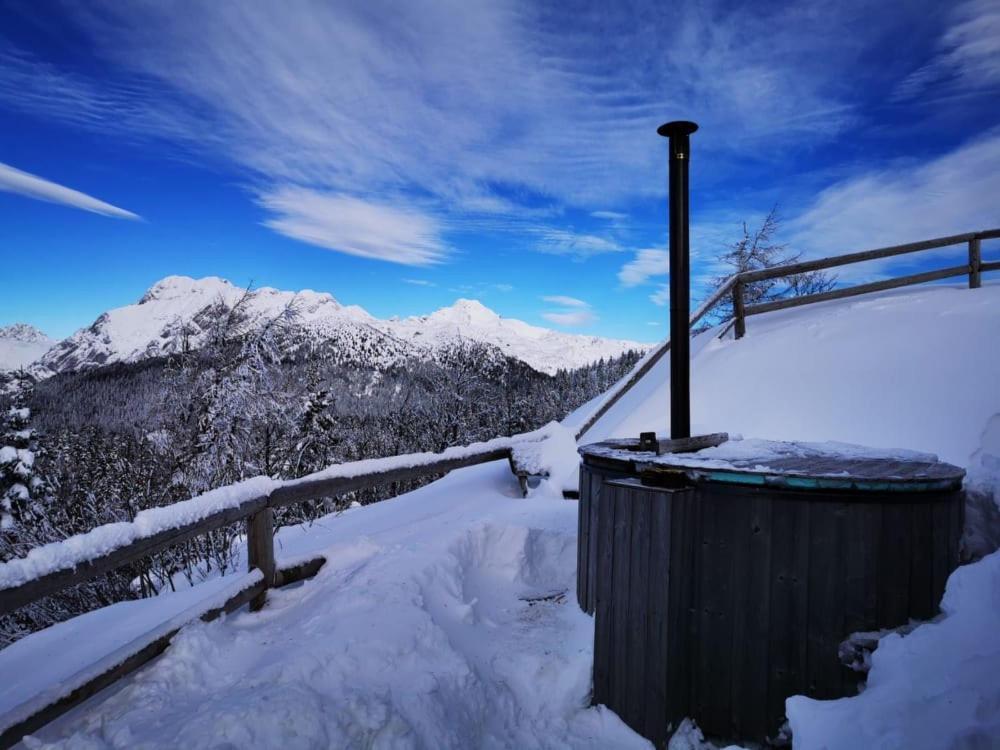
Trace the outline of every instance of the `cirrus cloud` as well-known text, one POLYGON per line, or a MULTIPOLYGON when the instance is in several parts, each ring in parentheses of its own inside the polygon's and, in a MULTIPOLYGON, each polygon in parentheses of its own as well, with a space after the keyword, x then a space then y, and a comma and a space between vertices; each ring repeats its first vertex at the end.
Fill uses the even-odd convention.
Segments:
POLYGON ((441 262, 447 254, 439 223, 431 216, 414 211, 368 201, 342 194, 324 192, 306 188, 286 186, 261 194, 259 203, 272 214, 263 224, 285 236, 324 248, 352 255, 415 266, 425 266, 441 262))
POLYGON ((0 191, 14 193, 39 200, 68 206, 110 217, 137 220, 142 219, 137 214, 102 201, 89 195, 4 164, 0 162, 0 191))

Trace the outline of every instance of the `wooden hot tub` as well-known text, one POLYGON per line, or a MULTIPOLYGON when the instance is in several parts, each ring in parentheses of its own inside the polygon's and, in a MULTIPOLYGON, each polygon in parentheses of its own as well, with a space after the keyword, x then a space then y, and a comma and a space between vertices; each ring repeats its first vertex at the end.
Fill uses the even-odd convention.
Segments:
POLYGON ((851 447, 736 440, 698 453, 659 455, 638 450, 638 440, 618 440, 582 447, 579 516, 578 602, 585 611, 596 614, 593 701, 615 710, 629 725, 661 747, 682 718, 693 717, 706 734, 727 739, 762 739, 775 736, 784 720, 784 700, 794 694, 831 699, 855 693, 860 676, 840 664, 837 647, 851 633, 892 627, 935 616, 948 574, 956 567, 964 512, 963 470, 921 454, 880 454, 851 447))

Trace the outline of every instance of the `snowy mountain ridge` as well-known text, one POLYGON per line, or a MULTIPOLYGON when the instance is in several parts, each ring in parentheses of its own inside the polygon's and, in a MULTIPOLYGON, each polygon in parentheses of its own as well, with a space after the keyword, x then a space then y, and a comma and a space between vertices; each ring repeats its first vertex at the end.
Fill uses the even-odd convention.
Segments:
POLYGON ((649 346, 641 343, 557 332, 500 316, 477 301, 464 299, 428 315, 380 321, 359 306, 344 306, 328 293, 307 290, 292 292, 265 287, 248 291, 216 276, 199 279, 171 275, 154 284, 137 303, 107 311, 92 324, 54 346, 38 362, 35 369, 42 376, 55 373, 167 355, 200 344, 206 336, 213 309, 220 301, 230 307, 245 297, 244 308, 251 325, 264 325, 290 307, 295 311, 295 347, 319 348, 339 360, 385 368, 409 358, 433 358, 468 343, 487 345, 542 372, 553 374, 560 368, 573 368, 649 346))
POLYGON ((56 342, 39 329, 28 324, 22 323, 17 323, 0 328, 0 371, 9 370, 15 370, 28 365, 36 360, 50 348, 56 342))

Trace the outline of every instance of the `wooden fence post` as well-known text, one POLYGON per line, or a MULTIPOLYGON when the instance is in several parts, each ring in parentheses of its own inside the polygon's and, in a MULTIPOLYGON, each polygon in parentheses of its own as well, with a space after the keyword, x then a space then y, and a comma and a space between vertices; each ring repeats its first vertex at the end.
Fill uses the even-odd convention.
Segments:
POLYGON ((743 293, 743 282, 738 280, 733 287, 733 295, 732 299, 733 307, 735 338, 738 339, 742 338, 746 333, 745 324, 745 311, 743 293))
POLYGON ((259 611, 264 605, 266 601, 266 589, 271 587, 275 584, 276 570, 273 542, 273 510, 268 506, 247 518, 247 532, 248 572, 258 568, 264 576, 265 590, 250 601, 249 607, 250 611, 259 611))
POLYGON ((969 240, 969 289, 981 288, 981 241, 979 237, 975 237, 969 240))

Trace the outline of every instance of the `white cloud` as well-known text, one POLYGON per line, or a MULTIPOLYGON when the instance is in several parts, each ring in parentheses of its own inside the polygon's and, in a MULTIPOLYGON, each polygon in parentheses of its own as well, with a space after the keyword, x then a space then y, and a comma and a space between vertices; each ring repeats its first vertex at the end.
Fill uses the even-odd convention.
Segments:
POLYGON ((628 218, 627 214, 612 211, 602 210, 592 211, 590 215, 595 218, 613 221, 620 221, 628 218))
POLYGON ((493 288, 503 293, 508 293, 514 290, 515 287, 513 285, 505 283, 497 283, 492 285, 493 288))
POLYGON ((564 307, 583 308, 587 308, 590 306, 587 302, 573 297, 561 295, 552 295, 548 296, 543 296, 541 299, 552 304, 559 305, 564 307))
POLYGON ((597 320, 596 316, 590 310, 574 310, 576 311, 548 312, 542 313, 542 317, 552 323, 563 326, 572 327, 576 327, 586 325, 597 320))
POLYGON ((446 257, 446 248, 440 236, 440 226, 433 217, 413 211, 369 202, 350 196, 296 187, 283 187, 260 195, 260 204, 273 215, 264 224, 278 233, 311 244, 352 255, 417 266, 438 263, 446 257))
MULTIPOLYGON (((787 235, 791 250, 802 251, 812 257, 834 255, 1000 226, 1000 132, 996 132, 928 161, 890 164, 881 169, 864 172, 843 180, 822 191, 811 206, 787 225, 787 235)), ((836 269, 842 277, 849 278, 876 273, 893 264, 911 262, 915 256, 899 257, 836 269)), ((931 252, 940 256, 965 252, 963 247, 931 252)), ((928 253, 920 253, 918 258, 927 259, 928 253)))
POLYGON ((553 323, 564 326, 581 326, 597 321, 597 316, 591 311, 589 303, 574 297, 562 295, 548 295, 541 298, 545 302, 559 306, 563 309, 543 312, 542 317, 553 323))
POLYGON ((669 305, 669 284, 663 284, 658 286, 655 292, 648 296, 649 298, 655 305, 664 307, 669 305))
POLYGON ((569 230, 548 227, 536 230, 541 239, 534 249, 544 253, 558 255, 570 255, 582 260, 595 255, 614 252, 620 252, 624 250, 617 242, 611 239, 591 234, 582 234, 569 230))
POLYGON ((437 285, 429 280, 420 279, 405 278, 402 282, 412 285, 418 286, 433 287, 437 285))
POLYGON ((959 91, 1000 87, 1000 7, 995 0, 968 0, 957 5, 951 10, 950 24, 939 39, 937 52, 931 60, 908 76, 896 89, 892 98, 899 100, 930 96, 934 98, 959 91))
POLYGON ((648 281, 651 277, 667 275, 669 270, 669 251, 657 249, 642 249, 637 252, 633 260, 626 263, 620 270, 618 274, 619 281, 623 286, 630 287, 639 285, 648 281))
MULTIPOLYGON (((887 38, 881 15, 855 30, 850 45, 827 31, 841 20, 839 8, 829 8, 822 24, 816 24, 810 9, 715 7, 715 3, 646 8, 640 23, 627 7, 610 6, 598 14, 574 14, 572 25, 526 1, 407 3, 192 3, 181 14, 170 4, 99 1, 66 8, 103 59, 114 66, 98 80, 61 70, 51 63, 8 52, 0 65, 0 100, 17 108, 89 126, 100 132, 180 141, 249 170, 269 190, 290 184, 369 197, 398 208, 400 197, 418 192, 437 202, 440 213, 520 211, 543 200, 584 208, 610 219, 616 214, 601 208, 634 197, 661 193, 666 149, 653 132, 667 112, 685 112, 702 123, 698 156, 707 171, 759 144, 824 141, 853 121, 842 84, 863 53, 859 37, 887 38)), ((581 239, 570 253, 585 255, 617 249, 604 242, 581 239)))
POLYGON ((58 184, 7 165, 0 162, 0 190, 18 194, 43 201, 61 204, 110 217, 137 220, 141 218, 136 214, 108 203, 76 190, 58 184))

